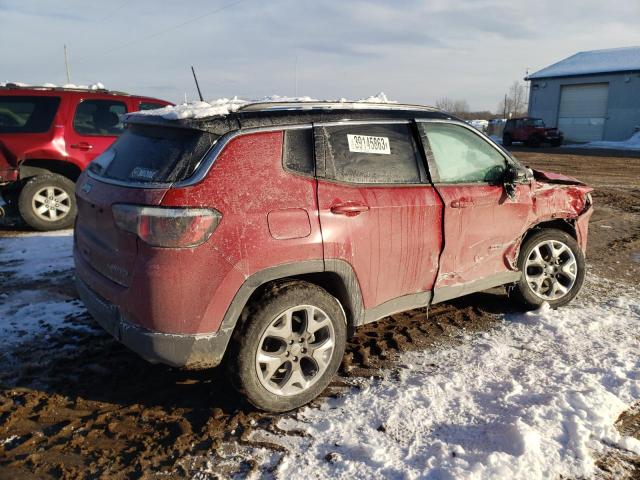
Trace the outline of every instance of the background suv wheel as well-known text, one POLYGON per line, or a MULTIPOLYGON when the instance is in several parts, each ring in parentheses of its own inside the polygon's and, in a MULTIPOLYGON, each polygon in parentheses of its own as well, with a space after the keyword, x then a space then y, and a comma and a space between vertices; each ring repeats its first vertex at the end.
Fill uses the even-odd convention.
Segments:
POLYGON ((512 144, 512 138, 510 134, 503 134, 503 138, 502 142, 503 146, 511 146, 512 144))
POLYGON ((518 266, 523 275, 511 293, 514 299, 528 308, 535 308, 546 302, 554 308, 566 305, 577 295, 583 284, 585 272, 585 261, 584 256, 575 239, 563 231, 550 229, 539 231, 527 239, 522 246, 518 262, 518 266))
POLYGON ((37 230, 45 231, 61 229, 71 227, 77 212, 77 207, 75 197, 75 184, 65 177, 55 174, 45 174, 29 178, 20 192, 18 202, 18 207, 22 217, 28 225, 37 230))
POLYGON ((237 329, 229 358, 228 367, 238 389, 258 408, 273 412, 287 411, 308 403, 325 389, 337 371, 343 357, 346 340, 346 320, 342 309, 337 300, 320 287, 301 281, 292 281, 271 286, 261 297, 245 309, 243 328, 237 329))

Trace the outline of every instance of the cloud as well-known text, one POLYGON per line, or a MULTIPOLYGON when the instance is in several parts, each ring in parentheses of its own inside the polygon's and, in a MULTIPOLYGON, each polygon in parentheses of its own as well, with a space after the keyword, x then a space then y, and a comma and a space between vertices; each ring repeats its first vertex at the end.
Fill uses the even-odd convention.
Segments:
POLYGON ((111 88, 180 101, 186 91, 193 99, 195 91, 189 66, 195 64, 202 88, 208 96, 295 94, 294 90, 317 98, 360 97, 382 90, 402 102, 432 103, 440 96, 465 99, 476 109, 494 109, 511 82, 523 78, 527 67, 536 70, 581 50, 640 44, 640 32, 636 24, 640 14, 640 2, 583 0, 518 2, 512 0, 348 1, 277 0, 268 2, 248 0, 192 22, 188 21, 226 5, 232 0, 176 2, 145 0, 110 4, 94 1, 69 0, 61 6, 46 6, 34 0, 3 0, 0 10, 4 23, 0 33, 0 57, 3 79, 35 83, 65 83, 62 44, 69 46, 73 82, 83 84, 100 81, 111 88), (294 77, 297 57, 297 83, 294 77))

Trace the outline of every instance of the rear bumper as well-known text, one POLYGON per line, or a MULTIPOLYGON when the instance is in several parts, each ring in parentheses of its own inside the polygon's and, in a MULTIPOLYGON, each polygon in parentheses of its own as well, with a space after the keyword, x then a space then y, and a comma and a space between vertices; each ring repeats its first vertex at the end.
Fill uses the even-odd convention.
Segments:
POLYGON ((217 366, 221 362, 228 343, 231 331, 220 330, 214 334, 170 334, 149 331, 133 324, 126 320, 116 305, 102 298, 95 292, 76 274, 76 287, 81 299, 89 312, 102 327, 115 338, 127 347, 148 361, 155 363, 161 363, 175 367, 200 368, 208 368, 217 366))

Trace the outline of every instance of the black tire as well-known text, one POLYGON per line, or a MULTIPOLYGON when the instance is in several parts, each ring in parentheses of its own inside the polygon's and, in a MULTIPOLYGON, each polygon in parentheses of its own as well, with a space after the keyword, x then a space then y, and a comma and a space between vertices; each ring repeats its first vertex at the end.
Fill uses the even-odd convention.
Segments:
POLYGON ((77 208, 75 196, 75 184, 67 178, 57 174, 50 173, 32 177, 27 180, 20 192, 18 200, 18 208, 22 217, 27 224, 36 230, 45 231, 64 229, 72 226, 77 212, 77 208), (47 191, 52 194, 47 196, 47 191), (46 197, 46 200, 39 201, 46 197))
POLYGON ((503 137, 502 142, 503 146, 511 146, 512 144, 512 138, 510 134, 503 134, 503 137))
MULTIPOLYGON (((234 333, 225 362, 232 381, 238 392, 257 408, 271 412, 285 412, 301 406, 316 398, 327 386, 337 371, 343 358, 347 335, 345 315, 337 299, 318 286, 301 281, 289 281, 271 285, 259 298, 247 305, 242 315, 241 323, 234 333), (279 395, 269 390, 258 376, 258 352, 264 352, 263 337, 270 326, 288 310, 301 305, 310 305, 320 309, 327 314, 333 328, 334 338, 334 346, 326 362, 326 368, 322 374, 318 373, 312 384, 298 394, 279 395)), ((293 361, 280 365, 274 376, 285 370, 282 383, 286 384, 286 378, 291 377, 293 361)), ((292 356, 302 365, 302 355, 299 360, 292 356)), ((290 348, 284 343, 284 349, 290 348)))
MULTIPOLYGON (((583 284, 586 268, 584 255, 575 239, 564 231, 553 229, 543 229, 533 234, 523 243, 518 260, 518 268, 522 273, 521 279, 509 292, 510 298, 526 309, 536 309, 546 301, 552 308, 561 307, 569 303, 579 292, 583 284), (559 242, 567 247, 573 255, 576 265, 575 279, 572 285, 564 295, 556 299, 546 299, 537 294, 531 284, 527 281, 525 267, 527 260, 536 256, 533 251, 536 247, 550 241, 559 242)), ((559 279, 556 275, 556 281, 566 282, 569 277, 559 279)), ((555 280, 544 280, 551 283, 555 280)), ((557 269, 562 268, 557 265, 557 269)))
POLYGON ((562 145, 562 140, 554 140, 550 142, 550 145, 553 147, 558 147, 562 145))

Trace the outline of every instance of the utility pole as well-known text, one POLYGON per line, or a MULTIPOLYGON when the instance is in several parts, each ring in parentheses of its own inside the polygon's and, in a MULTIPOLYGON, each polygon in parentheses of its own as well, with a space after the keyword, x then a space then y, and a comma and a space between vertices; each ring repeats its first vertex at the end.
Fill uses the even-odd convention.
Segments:
POLYGON ((64 48, 64 54, 65 66, 66 70, 67 84, 71 84, 70 69, 68 59, 67 47, 65 43, 64 48))
POLYGON ((503 118, 507 119, 507 94, 505 94, 504 103, 503 118))
POLYGON ((298 57, 296 54, 294 61, 294 96, 298 98, 298 84, 297 69, 298 57))

